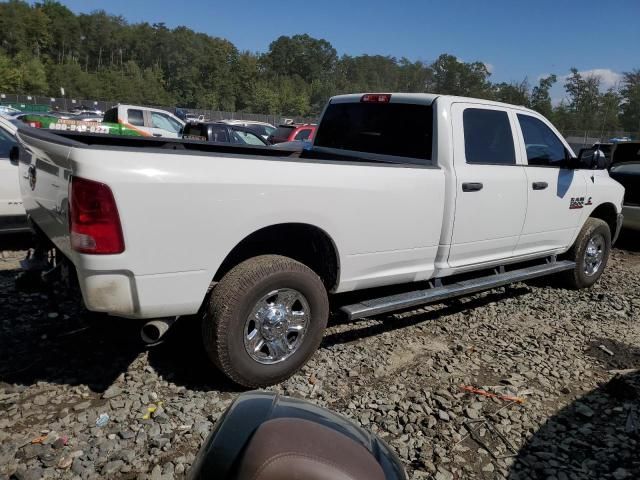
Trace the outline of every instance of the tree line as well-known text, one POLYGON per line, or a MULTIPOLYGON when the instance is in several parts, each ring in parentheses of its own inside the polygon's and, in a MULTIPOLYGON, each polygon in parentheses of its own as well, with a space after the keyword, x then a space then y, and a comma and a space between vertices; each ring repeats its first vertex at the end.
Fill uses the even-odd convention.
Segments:
POLYGON ((184 26, 171 29, 164 24, 129 23, 122 17, 99 11, 88 14, 75 14, 59 2, 48 0, 31 4, 21 0, 0 3, 0 92, 58 96, 62 86, 68 97, 109 100, 139 104, 189 107, 229 111, 306 116, 318 114, 330 96, 340 93, 366 91, 430 92, 484 98, 528 106, 548 117, 562 130, 640 131, 640 69, 625 72, 619 85, 602 92, 599 76, 583 75, 573 67, 563 81, 566 99, 554 106, 549 91, 560 79, 554 73, 531 83, 526 79, 518 82, 491 82, 491 73, 484 62, 465 62, 449 54, 442 54, 432 63, 378 55, 340 56, 328 41, 304 34, 278 37, 264 53, 240 51, 228 40, 196 32, 184 26))

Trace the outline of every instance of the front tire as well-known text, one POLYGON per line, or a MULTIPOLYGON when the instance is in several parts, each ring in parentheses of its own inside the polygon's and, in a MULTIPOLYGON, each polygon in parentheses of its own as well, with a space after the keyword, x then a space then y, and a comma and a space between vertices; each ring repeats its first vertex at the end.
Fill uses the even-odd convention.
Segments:
POLYGON ((577 262, 574 269, 566 272, 565 280, 570 287, 578 289, 591 287, 601 276, 608 261, 611 249, 611 233, 608 224, 601 219, 593 218, 588 218, 580 232, 573 246, 567 254, 567 259, 577 262))
POLYGON ((276 255, 263 255, 244 261, 227 273, 212 291, 209 303, 203 319, 202 330, 205 348, 210 358, 217 367, 234 382, 249 388, 262 387, 278 383, 290 377, 305 364, 320 344, 329 314, 329 307, 326 289, 318 275, 305 265, 290 258, 276 255))

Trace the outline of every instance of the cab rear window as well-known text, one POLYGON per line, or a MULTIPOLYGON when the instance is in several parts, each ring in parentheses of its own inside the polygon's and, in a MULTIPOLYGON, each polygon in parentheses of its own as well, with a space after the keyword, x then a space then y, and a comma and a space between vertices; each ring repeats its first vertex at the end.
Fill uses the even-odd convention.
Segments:
POLYGON ((427 105, 395 103, 337 103, 328 105, 315 138, 314 146, 368 153, 430 160, 432 155, 433 115, 431 106, 427 105))

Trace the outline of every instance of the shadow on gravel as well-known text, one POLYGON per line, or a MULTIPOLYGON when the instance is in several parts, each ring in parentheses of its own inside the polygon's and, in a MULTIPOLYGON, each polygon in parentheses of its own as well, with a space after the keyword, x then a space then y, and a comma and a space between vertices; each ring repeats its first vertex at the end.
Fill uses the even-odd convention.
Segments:
POLYGON ((588 350, 585 352, 590 356, 603 363, 606 370, 622 370, 627 369, 640 368, 640 349, 612 339, 604 338, 598 338, 591 341, 588 350))
MULTIPOLYGON (((384 315, 370 318, 382 321, 377 324, 328 335, 324 337, 320 348, 330 347, 337 344, 343 344, 395 330, 433 320, 446 315, 451 315, 483 306, 509 298, 519 297, 531 293, 530 289, 526 287, 510 286, 492 291, 481 297, 469 299, 465 297, 458 299, 454 299, 442 304, 440 308, 426 312, 417 313, 404 318, 396 318, 392 315, 384 315)), ((330 325, 338 325, 351 323, 343 317, 338 316, 330 320, 330 325)), ((397 314, 402 312, 394 312, 397 314)))
POLYGON ((2 270, 0 274, 0 370, 0 383, 31 385, 40 381, 70 385, 86 385, 95 392, 102 393, 122 374, 127 371, 134 360, 148 348, 148 360, 151 367, 164 379, 191 389, 230 391, 237 389, 212 366, 206 357, 199 334, 193 328, 198 323, 195 317, 181 319, 168 334, 164 344, 147 348, 140 339, 141 321, 126 319, 88 312, 81 307, 82 301, 79 296, 65 296, 66 289, 49 296, 41 292, 31 293, 16 291, 13 281, 19 270, 2 270))
POLYGON ((200 331, 200 319, 195 316, 181 318, 170 330, 165 341, 160 345, 149 348, 148 360, 150 365, 166 380, 193 390, 204 391, 236 392, 244 390, 233 383, 214 366, 208 358, 202 344, 202 339, 200 331))
MULTIPOLYGON (((640 349, 617 342, 608 341, 608 348, 624 357, 619 364, 607 363, 617 369, 633 369, 614 376, 609 382, 579 398, 552 417, 538 430, 520 451, 509 475, 509 480, 536 478, 569 478, 592 479, 610 478, 630 480, 640 478, 640 382, 640 349)), ((589 352, 601 360, 607 360, 599 354, 611 356, 592 346, 589 352)), ((605 340, 597 340, 599 346, 605 340)))
POLYGON ((615 248, 626 250, 633 252, 640 252, 640 232, 627 229, 623 229, 615 245, 615 248))
POLYGON ((0 281, 3 287, 0 293, 0 301, 3 305, 0 314, 0 382, 29 385, 42 381, 70 385, 87 384, 93 391, 103 392, 125 370, 141 351, 140 343, 136 341, 137 327, 132 321, 92 314, 78 310, 76 300, 67 299, 58 307, 47 300, 46 296, 39 293, 26 294, 17 292, 12 287, 6 288, 7 284, 12 284, 16 272, 0 272, 0 281), (68 317, 61 312, 72 312, 68 317))

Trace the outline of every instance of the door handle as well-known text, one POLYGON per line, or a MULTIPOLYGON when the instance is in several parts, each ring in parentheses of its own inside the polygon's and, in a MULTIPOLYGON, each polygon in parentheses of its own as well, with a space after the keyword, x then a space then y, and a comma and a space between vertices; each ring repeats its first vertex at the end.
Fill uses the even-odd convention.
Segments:
POLYGON ((547 188, 548 187, 548 183, 546 182, 533 182, 532 185, 533 190, 543 190, 547 188))
POLYGON ((160 137, 163 135, 159 133, 155 133, 154 132, 153 137, 160 137))
POLYGON ((462 184, 462 191, 465 192, 474 192, 479 191, 483 189, 483 183, 477 182, 467 182, 462 184))

